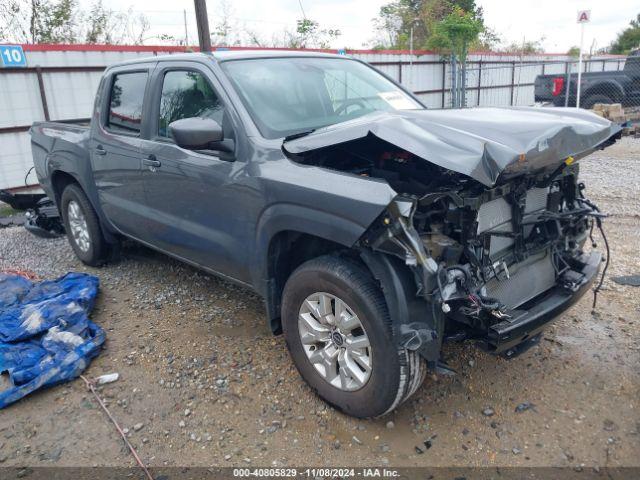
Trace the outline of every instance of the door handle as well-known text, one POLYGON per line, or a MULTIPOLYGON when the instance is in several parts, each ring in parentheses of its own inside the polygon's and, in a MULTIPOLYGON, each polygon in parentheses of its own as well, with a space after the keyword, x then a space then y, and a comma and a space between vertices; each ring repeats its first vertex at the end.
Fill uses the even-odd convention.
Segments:
POLYGON ((102 145, 98 145, 95 149, 95 153, 98 155, 106 155, 107 153, 107 152, 102 145))
POLYGON ((151 154, 145 159, 143 159, 143 165, 148 166, 152 168, 157 168, 161 166, 161 162, 154 156, 156 155, 151 154))

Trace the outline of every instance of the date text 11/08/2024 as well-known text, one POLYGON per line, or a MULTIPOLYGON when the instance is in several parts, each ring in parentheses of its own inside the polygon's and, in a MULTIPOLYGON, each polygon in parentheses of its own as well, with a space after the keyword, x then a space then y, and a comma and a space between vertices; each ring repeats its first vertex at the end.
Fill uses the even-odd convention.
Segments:
POLYGON ((258 478, 343 478, 394 478, 400 475, 399 471, 395 469, 383 468, 306 468, 302 469, 290 468, 245 468, 243 469, 233 468, 233 478, 253 477, 258 478))

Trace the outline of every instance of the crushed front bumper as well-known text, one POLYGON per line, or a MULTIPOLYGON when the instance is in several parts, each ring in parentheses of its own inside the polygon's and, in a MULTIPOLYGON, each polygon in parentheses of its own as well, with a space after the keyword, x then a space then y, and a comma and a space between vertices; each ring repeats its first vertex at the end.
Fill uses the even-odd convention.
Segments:
POLYGON ((602 255, 596 251, 582 256, 577 260, 578 266, 570 273, 581 275, 580 279, 571 289, 559 284, 516 309, 508 311, 509 318, 489 327, 486 346, 489 351, 496 353, 504 352, 529 339, 540 332, 559 315, 573 305, 588 291, 599 271, 602 255))

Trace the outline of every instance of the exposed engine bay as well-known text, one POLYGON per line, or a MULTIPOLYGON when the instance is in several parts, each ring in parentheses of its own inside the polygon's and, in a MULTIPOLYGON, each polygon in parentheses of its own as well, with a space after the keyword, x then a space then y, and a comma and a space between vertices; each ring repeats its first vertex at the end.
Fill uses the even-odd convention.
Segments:
MULTIPOLYGON (((584 195, 584 185, 578 182, 579 168, 573 157, 568 157, 554 169, 542 169, 536 174, 515 176, 490 188, 466 176, 424 161, 412 154, 371 136, 347 144, 314 151, 297 158, 299 162, 384 180, 399 194, 361 240, 362 246, 400 258, 413 272, 417 294, 442 311, 434 312, 432 326, 440 337, 448 331, 466 337, 482 339, 489 350, 501 351, 516 343, 511 332, 513 324, 527 320, 529 305, 552 291, 572 295, 585 285, 588 274, 601 263, 599 254, 586 254, 583 249, 586 240, 591 237, 595 226, 602 228, 602 214, 584 195)), ((533 332, 527 331, 515 340, 521 341, 533 332)))

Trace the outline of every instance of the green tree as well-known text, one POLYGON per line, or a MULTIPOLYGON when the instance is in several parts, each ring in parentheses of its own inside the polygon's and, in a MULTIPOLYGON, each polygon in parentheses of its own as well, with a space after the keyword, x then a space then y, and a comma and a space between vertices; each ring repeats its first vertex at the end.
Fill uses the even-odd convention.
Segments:
POLYGON ((85 36, 85 42, 90 44, 103 43, 112 43, 110 24, 110 20, 113 16, 113 12, 105 8, 101 0, 97 0, 91 7, 86 18, 87 30, 85 36))
POLYGON ((467 12, 457 6, 452 12, 434 26, 434 30, 429 40, 428 46, 437 50, 453 53, 461 63, 465 63, 470 45, 477 40, 483 29, 482 21, 474 16, 471 12, 467 12))
POLYGON ((233 34, 237 27, 233 23, 232 17, 234 13, 232 4, 227 0, 221 0, 219 3, 219 7, 216 12, 216 22, 212 24, 211 28, 212 40, 213 44, 221 46, 229 46, 238 42, 234 41, 233 34))
POLYGON ((543 43, 546 37, 542 37, 537 40, 524 40, 521 42, 513 42, 501 48, 501 52, 516 54, 520 55, 529 54, 544 53, 543 43))
MULTIPOLYGON (((482 31, 485 31, 482 8, 477 6, 474 0, 396 0, 381 7, 379 15, 374 21, 377 30, 383 37, 378 45, 392 48, 405 49, 409 47, 411 35, 413 29, 413 44, 416 49, 428 48, 434 45, 439 45, 439 40, 432 37, 437 36, 436 25, 457 9, 461 10, 467 13, 475 20, 479 21, 482 26, 482 31)), ((495 33, 487 29, 488 36, 484 40, 488 43, 494 43, 496 38, 495 33)), ((475 42, 481 41, 479 35, 475 42)))
POLYGON ((577 46, 573 46, 567 51, 567 55, 574 58, 578 58, 580 54, 580 48, 577 46))
POLYGON ((306 18, 297 20, 297 22, 295 34, 287 32, 287 37, 286 46, 289 48, 329 48, 331 41, 339 37, 342 33, 337 29, 323 29, 317 21, 306 18))
POLYGON ((34 43, 76 43, 78 39, 77 34, 77 22, 75 13, 77 8, 76 0, 60 0, 56 3, 50 2, 41 2, 40 11, 36 8, 38 23, 37 30, 33 32, 34 43))
POLYGON ((379 17, 374 22, 377 30, 384 35, 382 46, 400 49, 405 49, 409 47, 411 29, 413 28, 414 45, 418 48, 423 48, 427 34, 426 28, 421 18, 421 9, 426 0, 397 0, 385 5, 380 8, 379 17))
POLYGON ((489 27, 485 24, 477 39, 470 45, 470 49, 471 48, 483 51, 491 51, 495 50, 502 41, 501 37, 497 34, 495 30, 489 27))
POLYGON ((18 43, 36 43, 50 40, 54 38, 69 40, 69 29, 64 27, 65 18, 71 18, 74 12, 68 3, 58 2, 51 0, 2 0, 0 4, 0 40, 18 43))
POLYGON ((8 39, 10 42, 12 38, 26 38, 28 35, 28 31, 22 17, 23 7, 21 0, 8 0, 0 2, 0 38, 4 41, 8 39))
POLYGON ((610 52, 616 54, 626 54, 633 49, 640 47, 640 14, 638 14, 636 19, 632 20, 627 28, 619 33, 616 39, 612 44, 610 48, 610 52))
MULTIPOLYGON (((150 27, 148 21, 143 14, 134 14, 132 10, 117 12, 104 7, 102 0, 94 0, 87 9, 80 8, 77 0, 0 0, 0 41, 19 43, 77 43, 81 42, 114 44, 123 43, 141 43, 149 39, 144 36, 150 27)), ((170 40, 161 36, 160 40, 170 40)))

